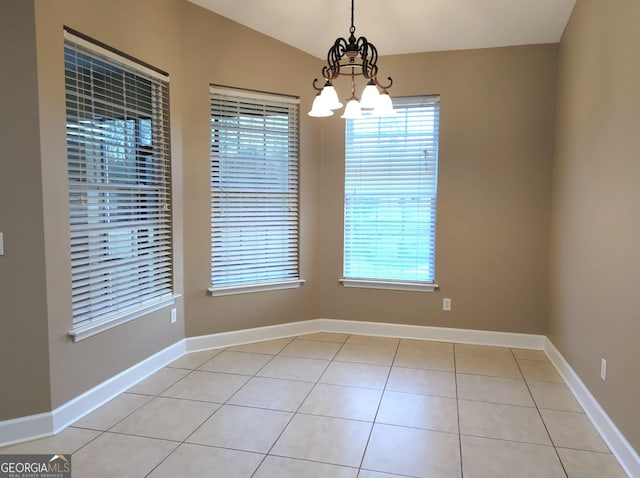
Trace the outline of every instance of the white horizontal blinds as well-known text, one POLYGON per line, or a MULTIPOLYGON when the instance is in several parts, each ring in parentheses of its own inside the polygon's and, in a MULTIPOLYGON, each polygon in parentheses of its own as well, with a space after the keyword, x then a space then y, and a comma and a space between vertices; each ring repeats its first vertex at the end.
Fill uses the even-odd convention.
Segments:
POLYGON ((68 34, 65 43, 66 130, 68 161, 68 177, 70 212, 73 318, 74 326, 96 320, 105 320, 168 297, 172 296, 172 234, 168 82, 139 71, 128 64, 119 62, 116 55, 106 56, 87 47, 85 40, 80 46, 68 34))
POLYGON ((213 87, 211 93, 211 197, 212 289, 217 289, 280 281, 299 279, 298 250, 298 171, 299 153, 298 127, 299 105, 296 99, 213 87))
POLYGON ((344 273, 344 278, 398 281, 414 281, 432 283, 434 278, 439 116, 439 97, 434 97, 393 99, 397 115, 383 118, 370 116, 346 122, 344 273))

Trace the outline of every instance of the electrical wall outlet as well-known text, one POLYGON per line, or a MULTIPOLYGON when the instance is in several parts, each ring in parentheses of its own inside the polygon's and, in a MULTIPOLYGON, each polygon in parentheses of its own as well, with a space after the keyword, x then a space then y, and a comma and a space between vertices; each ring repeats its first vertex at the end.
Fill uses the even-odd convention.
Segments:
POLYGON ((451 309, 452 303, 451 298, 443 298, 443 310, 446 311, 451 311, 451 309))
POLYGON ((171 322, 172 324, 176 323, 177 317, 177 313, 176 308, 172 308, 171 311, 171 322))
POLYGON ((605 381, 606 381, 607 363, 607 362, 603 357, 601 360, 601 368, 600 375, 602 380, 605 381))

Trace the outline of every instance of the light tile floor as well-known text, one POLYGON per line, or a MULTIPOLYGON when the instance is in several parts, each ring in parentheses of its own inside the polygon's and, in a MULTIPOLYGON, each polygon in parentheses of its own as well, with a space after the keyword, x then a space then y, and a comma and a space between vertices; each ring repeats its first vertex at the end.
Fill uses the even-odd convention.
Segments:
POLYGON ((0 449, 0 453, 72 453, 73 478, 127 477, 324 478, 462 477, 467 478, 531 477, 614 478, 626 476, 544 353, 539 351, 340 334, 322 333, 187 354, 55 436, 0 449))

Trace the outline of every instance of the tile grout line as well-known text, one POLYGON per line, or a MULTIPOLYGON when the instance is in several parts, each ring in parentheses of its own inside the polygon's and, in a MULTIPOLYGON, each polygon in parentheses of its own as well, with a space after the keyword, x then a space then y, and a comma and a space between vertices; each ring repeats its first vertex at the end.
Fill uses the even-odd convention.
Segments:
POLYGON ((518 368, 523 378, 526 387, 535 405, 536 410, 544 427, 547 434, 555 452, 559 462, 566 477, 568 478, 568 473, 560 456, 557 448, 552 438, 546 423, 543 417, 533 394, 530 388, 527 380, 523 373, 517 358, 512 348, 509 348, 518 368))
MULTIPOLYGON (((110 431, 120 423, 147 405, 156 398, 161 396, 157 394, 155 395, 150 395, 153 398, 151 398, 139 407, 138 407, 112 425, 106 430, 104 430, 93 439, 86 443, 71 454, 73 460, 73 455, 88 445, 107 433, 118 433, 110 431)), ((175 450, 182 444, 178 443, 174 449, 149 472, 146 476, 153 472, 156 468, 175 452, 175 450)), ((159 392, 161 394, 180 381, 191 374, 193 370, 191 371, 159 392)), ((118 395, 119 396, 128 391, 125 390, 118 395)), ((172 440, 164 440, 168 442, 172 440)), ((149 396, 145 394, 140 394, 142 395, 149 396)), ((168 367, 164 366, 163 369, 168 367)))
MULTIPOLYGON (((248 382, 261 370, 275 358, 293 339, 293 338, 276 354, 261 354, 264 355, 271 355, 271 359, 270 359, 252 375, 247 379, 245 383, 241 386, 222 403, 216 402, 205 402, 208 403, 214 403, 219 404, 219 407, 215 410, 206 418, 190 433, 178 445, 144 477, 148 477, 156 469, 162 465, 177 449, 186 444, 192 444, 187 441, 195 433, 220 410, 226 405, 228 404, 229 400, 245 387, 248 382)), ((218 373, 216 372, 211 372, 204 370, 200 370, 200 368, 209 361, 214 359, 227 349, 223 348, 214 356, 204 362, 197 367, 191 370, 191 372, 171 386, 175 385, 183 379, 192 374, 196 371, 200 371, 212 373, 218 373)), ((169 387, 160 393, 164 393, 169 387)), ((240 374, 232 374, 235 375, 242 375, 240 374)))
POLYGON ((457 345, 453 342, 453 349, 454 371, 454 378, 456 397, 457 420, 458 432, 459 447, 460 459, 460 474, 461 478, 464 478, 463 453, 462 448, 462 439, 460 419, 460 402, 459 395, 457 377, 458 373, 457 371, 456 352, 455 350, 457 345))
MULTIPOLYGON (((188 434, 186 438, 178 443, 176 447, 152 468, 145 476, 145 478, 149 476, 176 452, 180 447, 184 445, 185 441, 198 429, 216 413, 222 406, 221 404, 217 409, 212 412, 192 433, 188 434)), ((221 350, 208 360, 205 361, 197 367, 193 368, 190 372, 172 385, 161 392, 161 394, 185 378, 191 375, 203 365, 217 356, 225 349, 221 350)), ((217 403, 215 402, 206 402, 209 403, 217 403)), ((162 395, 157 395, 156 398, 160 396, 162 395)))
POLYGON ((399 338, 395 350, 393 358, 391 361, 385 382, 375 414, 371 423, 371 427, 367 441, 365 445, 358 469, 358 476, 360 475, 369 444, 371 439, 381 405, 387 390, 387 385, 389 381, 391 373, 393 369, 393 365, 396 359, 400 345, 401 341, 399 338))
MULTIPOLYGON (((290 418, 286 425, 282 429, 271 445, 258 465, 251 475, 251 478, 253 478, 269 456, 279 456, 277 455, 271 455, 271 452, 288 427, 296 416, 297 416, 300 409, 309 396, 318 384, 320 379, 334 359, 330 359, 322 373, 320 374, 298 406, 295 412, 292 413, 290 418)), ((294 340, 298 336, 294 336, 287 346, 294 340)), ((343 343, 336 353, 337 354, 344 344, 343 343)), ((277 353, 278 356, 286 346, 277 353)))

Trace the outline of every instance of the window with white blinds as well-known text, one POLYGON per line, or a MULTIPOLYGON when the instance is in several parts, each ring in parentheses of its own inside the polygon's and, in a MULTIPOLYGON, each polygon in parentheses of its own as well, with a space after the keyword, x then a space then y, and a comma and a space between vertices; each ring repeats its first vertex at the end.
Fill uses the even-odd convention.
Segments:
POLYGON ((344 237, 344 257, 343 284, 371 286, 387 283, 406 284, 407 288, 434 283, 439 121, 439 97, 413 97, 393 99, 397 114, 390 117, 378 117, 370 116, 346 122, 344 237))
POLYGON ((150 70, 88 41, 65 32, 64 56, 66 103, 66 127, 71 244, 72 295, 74 335, 84 328, 104 324, 113 325, 156 308, 173 299, 171 193, 168 77, 150 70))
POLYGON ((299 99, 292 97, 259 93, 222 87, 212 87, 210 100, 211 116, 211 241, 212 285, 210 292, 214 295, 299 286, 299 202, 298 181, 299 159, 299 99))

